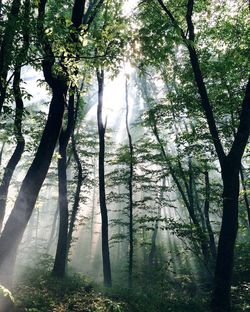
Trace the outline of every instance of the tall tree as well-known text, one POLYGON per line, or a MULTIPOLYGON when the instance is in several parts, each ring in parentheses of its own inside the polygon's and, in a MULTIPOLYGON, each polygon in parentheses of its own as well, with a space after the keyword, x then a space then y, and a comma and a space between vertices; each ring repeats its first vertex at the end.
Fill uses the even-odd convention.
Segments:
POLYGON ((129 286, 131 289, 132 285, 133 266, 134 246, 134 241, 133 210, 133 173, 134 175, 133 161, 134 155, 132 138, 129 126, 129 102, 128 97, 129 93, 128 86, 128 77, 126 77, 125 85, 125 89, 126 115, 126 129, 128 138, 129 156, 129 175, 128 179, 129 199, 129 286))
MULTIPOLYGON (((0 239, 0 272, 1 282, 8 287, 11 283, 17 250, 28 222, 33 210, 37 197, 47 173, 51 160, 59 135, 61 129, 69 84, 70 80, 67 65, 67 60, 64 55, 61 56, 59 64, 56 64, 56 58, 44 27, 45 11, 47 0, 40 0, 38 7, 38 34, 42 47, 44 57, 42 62, 42 66, 45 79, 47 83, 50 87, 52 92, 52 97, 48 117, 36 155, 23 181, 13 209, 8 219, 0 239), (57 67, 55 71, 55 64, 57 67)), ((82 23, 82 14, 85 2, 76 0, 73 9, 73 26, 77 31, 82 23)), ((87 24, 92 22, 97 12, 95 6, 88 19, 87 24)), ((72 46, 72 38, 71 36, 68 43, 72 46)), ((100 6, 103 1, 99 0, 98 5, 100 6)), ((73 40, 77 40, 77 36, 73 36, 73 40)), ((75 55, 76 59, 79 56, 75 55)))
POLYGON ((86 177, 84 173, 84 169, 81 162, 77 148, 76 142, 75 135, 73 132, 71 138, 73 156, 77 167, 77 181, 76 192, 75 190, 73 205, 70 219, 68 232, 67 249, 67 254, 68 256, 69 252, 72 242, 73 234, 74 229, 76 225, 77 215, 81 198, 81 191, 82 185, 86 177))
POLYGON ((109 228, 108 219, 108 213, 106 203, 105 175, 105 140, 106 124, 103 123, 103 103, 104 81, 104 69, 97 69, 98 93, 97 119, 98 124, 99 144, 99 197, 101 214, 102 222, 102 247, 103 269, 104 285, 110 287, 112 283, 111 274, 110 256, 109 247, 109 236, 108 232, 109 228))
POLYGON ((215 284, 213 293, 212 308, 213 312, 225 312, 231 310, 231 302, 230 295, 233 267, 234 249, 238 226, 238 209, 239 187, 239 175, 242 157, 249 137, 250 129, 250 78, 246 84, 244 97, 242 103, 238 129, 230 150, 227 154, 225 153, 215 120, 212 106, 209 97, 206 84, 204 80, 204 76, 202 72, 196 47, 195 34, 193 20, 194 0, 187 0, 186 13, 187 34, 181 27, 180 24, 166 4, 162 0, 158 0, 159 5, 170 20, 173 26, 177 28, 189 53, 189 57, 201 102, 216 152, 220 163, 221 171, 221 175, 223 183, 223 211, 222 222, 218 246, 218 250, 215 273, 215 284))
MULTIPOLYGON (((61 131, 59 138, 59 151, 60 157, 58 161, 58 170, 59 192, 59 211, 60 213, 59 234, 56 255, 52 274, 58 277, 64 277, 67 259, 68 250, 69 218, 68 204, 67 177, 66 168, 67 170, 67 146, 74 130, 75 118, 74 110, 75 108, 75 99, 76 87, 71 87, 69 93, 69 99, 67 119, 67 127, 61 131)), ((79 40, 78 35, 81 31, 81 26, 85 26, 86 29, 88 29, 97 13, 96 6, 98 7, 104 2, 99 0, 91 2, 86 11, 85 5, 85 1, 75 1, 72 14, 72 22, 74 29, 69 39, 73 44, 77 44, 79 40)), ((78 72, 77 67, 74 71, 74 77, 78 72)), ((76 53, 75 59, 78 60, 79 56, 77 52, 76 53)), ((76 213, 78 206, 74 207, 74 213, 76 213)), ((73 229, 71 224, 70 234, 73 229)), ((72 222, 75 219, 71 219, 72 222)))
POLYGON ((69 214, 68 207, 68 199, 67 176, 67 148, 74 126, 74 100, 75 102, 74 90, 71 90, 72 93, 69 98, 67 120, 67 125, 65 129, 62 129, 59 138, 59 153, 60 155, 58 161, 58 180, 59 192, 58 196, 59 208, 59 232, 55 260, 52 274, 58 277, 64 277, 67 259, 68 233, 69 214))

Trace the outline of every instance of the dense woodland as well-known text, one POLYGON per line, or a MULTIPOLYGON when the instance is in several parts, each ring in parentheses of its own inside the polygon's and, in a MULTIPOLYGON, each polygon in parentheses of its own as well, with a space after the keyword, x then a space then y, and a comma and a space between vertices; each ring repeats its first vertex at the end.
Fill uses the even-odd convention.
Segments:
POLYGON ((250 129, 250 3, 246 0, 144 0, 140 1, 132 0, 0 0, 0 9, 0 264, 0 312, 61 312, 65 311, 134 312, 171 312, 191 311, 231 312, 250 311, 250 151, 248 144, 250 129))

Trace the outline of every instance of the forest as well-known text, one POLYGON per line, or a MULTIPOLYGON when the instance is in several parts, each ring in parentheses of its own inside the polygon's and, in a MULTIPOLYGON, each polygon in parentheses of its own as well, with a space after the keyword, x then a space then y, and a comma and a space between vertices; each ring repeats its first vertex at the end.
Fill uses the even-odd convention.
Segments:
POLYGON ((0 312, 235 312, 250 311, 250 148, 248 144, 250 132, 250 2, 246 0, 39 0, 0 0, 0 312))

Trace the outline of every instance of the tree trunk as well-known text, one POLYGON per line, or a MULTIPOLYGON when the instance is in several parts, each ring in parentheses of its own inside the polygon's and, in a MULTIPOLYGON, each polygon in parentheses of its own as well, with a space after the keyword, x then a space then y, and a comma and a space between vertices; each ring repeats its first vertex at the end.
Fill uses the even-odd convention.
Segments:
MULTIPOLYGON (((157 218, 155 222, 155 225, 153 233, 151 240, 151 249, 149 255, 149 266, 153 268, 154 262, 155 260, 156 262, 156 241, 158 232, 159 224, 159 220, 161 216, 161 205, 159 205, 157 214, 157 218)), ((160 201, 162 201, 164 197, 164 189, 166 186, 166 180, 165 176, 162 180, 162 188, 160 192, 160 201)))
POLYGON ((99 195, 100 205, 102 224, 102 248, 103 266, 104 286, 110 287, 112 283, 111 276, 110 256, 109 251, 109 247, 108 224, 108 216, 106 204, 105 185, 105 168, 104 164, 105 160, 105 135, 106 125, 103 124, 102 117, 103 102, 104 80, 104 70, 97 70, 98 90, 98 98, 97 119, 98 123, 99 143, 99 195))
POLYGON ((212 308, 212 312, 227 312, 231 311, 231 299, 230 295, 232 275, 233 269, 234 249, 238 226, 238 208, 239 186, 239 170, 232 160, 230 162, 227 157, 226 164, 222 167, 223 191, 223 211, 222 222, 219 240, 215 273, 215 288, 213 293, 212 308))
POLYGON ((244 194, 244 199, 247 212, 248 223, 249 229, 250 227, 250 208, 249 201, 247 193, 247 189, 244 173, 244 169, 242 165, 241 164, 240 173, 242 187, 244 194))
POLYGON ((149 255, 149 265, 152 269, 153 268, 156 258, 156 243, 158 231, 159 224, 159 220, 161 211, 161 207, 159 205, 158 209, 157 220, 156 219, 155 224, 151 240, 151 249, 149 255))
MULTIPOLYGON (((68 202, 67 177, 67 149, 68 143, 74 127, 74 94, 70 95, 68 107, 68 115, 67 128, 61 131, 59 139, 59 151, 60 157, 58 161, 58 172, 59 200, 59 230, 58 241, 55 259, 54 265, 52 273, 53 275, 61 278, 65 276, 66 265, 67 261, 68 239, 68 225, 69 221, 68 202)), ((72 89, 71 92, 75 92, 72 89)))
POLYGON ((6 143, 7 142, 3 141, 0 152, 0 165, 2 165, 2 159, 4 148, 6 143))
POLYGON ((73 135, 73 132, 71 137, 73 154, 77 167, 78 172, 77 177, 77 184, 76 191, 74 197, 74 201, 70 221, 68 233, 68 238, 67 254, 68 256, 69 252, 71 246, 73 233, 75 227, 76 219, 79 208, 80 201, 81 197, 80 198, 81 189, 85 176, 83 176, 83 170, 82 166, 77 150, 74 133, 73 135))
POLYGON ((206 226, 208 233, 210 244, 209 243, 210 249, 210 251, 214 261, 215 261, 216 257, 216 247, 215 242, 214 235, 211 224, 209 215, 210 201, 210 190, 209 173, 207 169, 205 172, 205 195, 204 214, 205 218, 206 226))
MULTIPOLYGON (((95 220, 95 216, 96 198, 96 187, 94 184, 92 200, 92 205, 91 222, 91 230, 90 247, 90 257, 92 260, 93 252, 93 248, 94 238, 95 232, 94 234, 95 226, 94 222, 95 220)), ((95 182, 96 176, 96 162, 94 158, 93 167, 93 179, 95 182)))
POLYGON ((133 170, 134 172, 133 165, 133 146, 132 139, 129 127, 129 123, 128 116, 129 112, 128 93, 128 78, 126 78, 125 88, 126 100, 126 129, 128 138, 129 146, 129 176, 128 180, 129 198, 129 273, 128 284, 130 289, 132 286, 133 264, 134 236, 133 230, 134 232, 133 225, 133 170))
POLYGON ((50 236, 48 241, 48 245, 46 251, 47 249, 47 253, 49 253, 54 241, 55 241, 56 237, 55 238, 56 234, 55 236, 57 226, 57 222, 59 211, 59 205, 57 204, 54 214, 53 219, 51 230, 50 236))
POLYGON ((60 277, 64 277, 65 273, 66 263, 67 259, 67 250, 68 216, 68 209, 67 186, 67 176, 66 171, 67 167, 66 162, 67 158, 66 147, 59 146, 60 159, 58 161, 58 175, 59 197, 59 231, 58 240, 55 259, 54 265, 52 273, 55 276, 60 277))

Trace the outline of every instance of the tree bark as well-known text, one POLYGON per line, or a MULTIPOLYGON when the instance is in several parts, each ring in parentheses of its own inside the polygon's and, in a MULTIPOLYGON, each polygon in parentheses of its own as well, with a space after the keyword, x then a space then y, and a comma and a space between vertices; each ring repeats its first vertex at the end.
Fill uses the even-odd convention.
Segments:
POLYGON ((111 274, 110 258, 109 249, 108 221, 108 214, 106 205, 105 184, 105 164, 104 166, 105 158, 105 135, 106 125, 103 124, 102 116, 103 102, 104 80, 104 70, 97 70, 98 90, 98 98, 97 119, 98 123, 99 145, 99 195, 100 205, 102 224, 102 248, 103 266, 104 286, 110 287, 112 283, 111 274))
POLYGON ((212 306, 213 312, 226 312, 231 311, 231 293, 230 295, 233 268, 234 250, 238 227, 238 208, 239 186, 239 168, 236 167, 233 160, 229 160, 227 159, 222 169, 223 189, 223 215, 218 247, 218 251, 215 272, 215 285, 213 293, 212 306))

